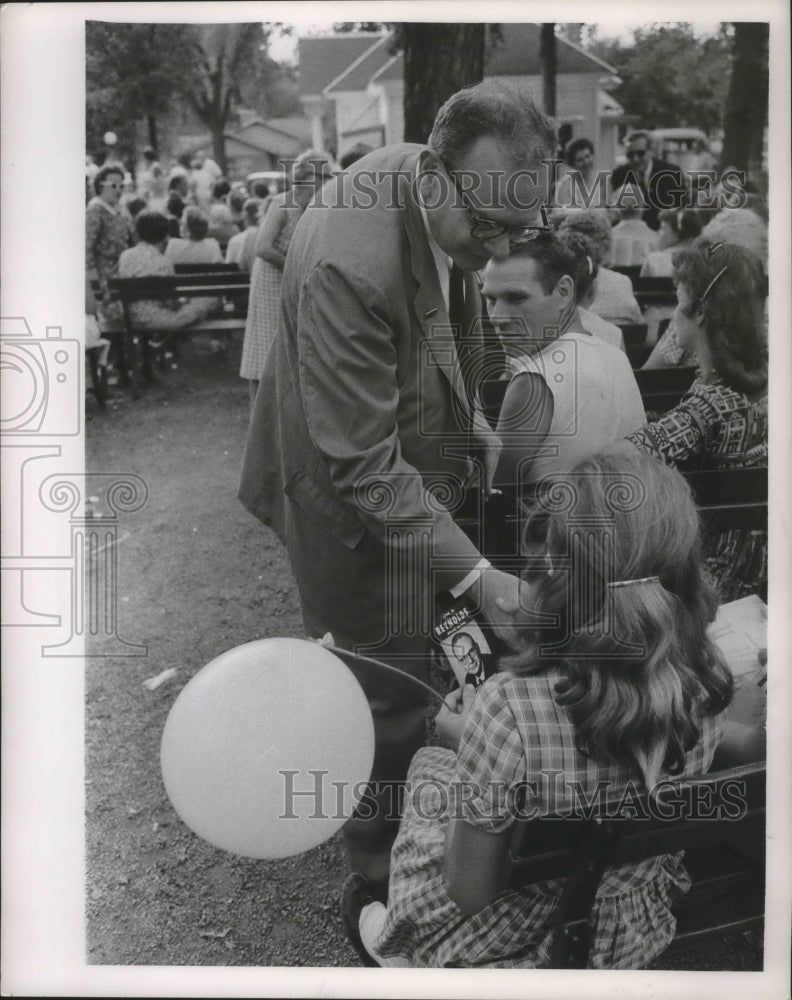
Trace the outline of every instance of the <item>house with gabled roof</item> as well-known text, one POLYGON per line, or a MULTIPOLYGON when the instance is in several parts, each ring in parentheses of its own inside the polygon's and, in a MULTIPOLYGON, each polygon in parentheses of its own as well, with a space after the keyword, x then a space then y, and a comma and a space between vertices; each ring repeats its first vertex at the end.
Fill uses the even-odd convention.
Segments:
MULTIPOLYGON (((251 172, 281 169, 281 161, 292 160, 310 146, 311 126, 307 118, 299 117, 262 119, 255 110, 238 108, 235 124, 224 133, 229 180, 243 180, 251 172)), ((177 147, 177 155, 191 154, 201 150, 210 156, 212 152, 211 135, 202 134, 197 136, 182 136, 177 147)))
MULTIPOLYGON (((402 141, 404 130, 403 103, 403 57, 392 50, 393 31, 306 36, 298 41, 298 65, 301 100, 312 125, 312 148, 324 148, 330 135, 338 155, 360 142, 376 147, 402 141)), ((609 168, 615 163, 618 145, 618 127, 624 111, 609 92, 621 82, 614 68, 560 33, 557 38, 556 115, 564 140, 586 136, 594 143, 598 167, 609 168)), ((497 32, 488 32, 484 78, 496 78, 507 85, 530 89, 541 107, 540 25, 531 23, 501 23, 497 32)))

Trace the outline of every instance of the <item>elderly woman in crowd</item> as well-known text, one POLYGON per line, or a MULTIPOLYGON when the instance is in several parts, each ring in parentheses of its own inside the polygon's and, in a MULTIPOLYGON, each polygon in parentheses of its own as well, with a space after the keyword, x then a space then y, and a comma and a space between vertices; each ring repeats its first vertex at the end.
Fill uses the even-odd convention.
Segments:
MULTIPOLYGON (((126 278, 161 276, 171 276, 175 274, 173 262, 164 254, 168 241, 168 219, 157 211, 145 210, 137 215, 136 226, 139 239, 138 244, 122 253, 119 262, 119 277, 126 278)), ((200 298, 185 302, 152 300, 132 303, 130 307, 135 325, 157 331, 169 331, 183 328, 205 317, 215 300, 200 298)))
POLYGON ((222 179, 214 184, 212 201, 207 211, 207 215, 209 226, 209 235, 218 242, 221 252, 224 253, 230 239, 239 232, 239 228, 235 220, 229 202, 231 191, 229 181, 222 179))
POLYGON ((201 209, 195 206, 189 206, 183 212, 180 230, 183 238, 170 239, 165 253, 174 264, 204 264, 208 265, 222 263, 223 257, 217 240, 208 236, 208 219, 201 209))
POLYGON ((279 315, 282 273, 289 245, 296 226, 317 190, 330 177, 331 169, 328 160, 309 151, 298 158, 292 171, 292 186, 289 191, 272 196, 257 235, 252 273, 249 306, 244 337, 240 376, 248 380, 252 407, 266 359, 274 337, 279 315))
MULTIPOLYGON (((678 405, 659 419, 626 438, 635 447, 683 469, 728 469, 766 465, 768 419, 767 396, 767 345, 764 312, 768 284, 759 258, 740 246, 702 241, 694 247, 678 251, 673 258, 679 303, 674 318, 680 346, 696 355, 699 368, 696 380, 678 405)), ((766 532, 733 529, 711 537, 707 564, 724 602, 755 592, 766 578, 767 540, 766 532)))
POLYGON ((120 308, 109 300, 108 283, 110 278, 117 276, 119 257, 133 243, 132 232, 127 217, 120 207, 124 181, 123 169, 115 166, 107 166, 98 171, 94 179, 95 195, 86 207, 86 273, 88 280, 98 282, 96 309, 100 327, 104 330, 121 330, 123 321, 120 308))
POLYGON ((612 244, 612 229, 607 210, 572 212, 562 220, 558 235, 570 230, 579 233, 587 239, 593 252, 593 261, 598 269, 594 296, 588 308, 598 316, 613 323, 642 323, 643 319, 640 308, 633 294, 631 281, 627 276, 611 270, 603 265, 609 256, 612 244))
POLYGON ((226 263, 236 263, 241 271, 251 272, 255 258, 255 247, 262 202, 260 198, 249 198, 243 204, 243 218, 245 222, 245 229, 230 238, 226 251, 226 263))

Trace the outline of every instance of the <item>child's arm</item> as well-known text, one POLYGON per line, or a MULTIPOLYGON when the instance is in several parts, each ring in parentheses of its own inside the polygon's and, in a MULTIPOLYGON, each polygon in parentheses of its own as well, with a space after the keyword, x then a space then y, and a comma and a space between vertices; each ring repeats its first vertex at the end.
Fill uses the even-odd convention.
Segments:
MULTIPOLYGON (((444 875, 448 894, 465 915, 471 915, 482 909, 501 891, 511 827, 497 833, 486 831, 460 818, 451 817, 447 831, 444 858, 444 875)), ((456 751, 467 716, 476 697, 475 691, 469 684, 448 694, 435 721, 438 739, 456 751)), ((465 801, 464 789, 460 800, 465 801)))
POLYGON ((450 897, 467 917, 477 913, 493 900, 504 887, 504 878, 511 827, 497 833, 488 832, 461 819, 451 817, 447 831, 444 858, 444 872, 446 888, 450 897))

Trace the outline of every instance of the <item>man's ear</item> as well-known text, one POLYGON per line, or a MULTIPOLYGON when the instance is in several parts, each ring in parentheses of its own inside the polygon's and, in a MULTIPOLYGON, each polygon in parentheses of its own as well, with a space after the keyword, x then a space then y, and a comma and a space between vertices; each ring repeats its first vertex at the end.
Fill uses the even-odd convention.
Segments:
POLYGON ((566 302, 570 298, 575 299, 575 286, 572 277, 568 275, 562 275, 555 288, 555 293, 566 302))
POLYGON ((429 205, 436 204, 439 181, 438 175, 441 171, 441 163, 435 152, 428 148, 421 151, 418 162, 418 182, 417 189, 421 202, 429 205))
POLYGON ((442 170, 442 164, 440 159, 435 151, 429 147, 425 147, 419 154, 418 163, 418 168, 419 172, 435 172, 442 170))

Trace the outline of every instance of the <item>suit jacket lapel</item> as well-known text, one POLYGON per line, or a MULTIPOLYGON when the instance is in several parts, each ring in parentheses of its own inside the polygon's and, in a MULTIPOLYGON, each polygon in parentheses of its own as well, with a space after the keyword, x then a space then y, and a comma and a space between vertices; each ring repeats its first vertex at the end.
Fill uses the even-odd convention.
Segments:
POLYGON ((423 332, 425 340, 438 366, 445 374, 458 398, 468 412, 470 406, 459 365, 453 332, 440 285, 434 258, 429 245, 420 208, 412 195, 413 187, 404 190, 404 210, 403 217, 411 258, 411 269, 418 287, 414 300, 414 308, 423 332))

